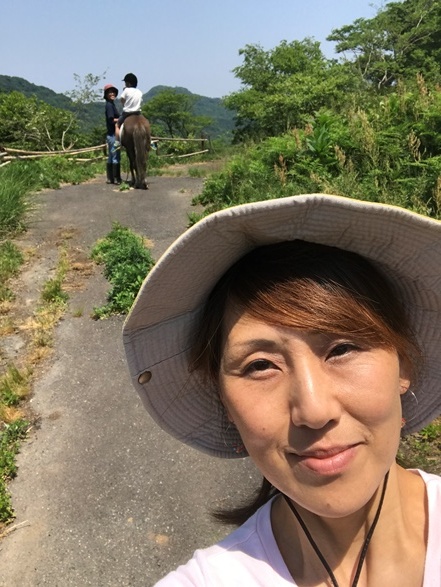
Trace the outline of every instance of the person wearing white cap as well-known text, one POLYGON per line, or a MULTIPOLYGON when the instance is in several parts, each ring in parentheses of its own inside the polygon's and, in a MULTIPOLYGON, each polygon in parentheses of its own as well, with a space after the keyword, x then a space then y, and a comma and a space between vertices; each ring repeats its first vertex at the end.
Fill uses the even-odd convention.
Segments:
POLYGON ((323 194, 311 194, 236 206, 208 216, 186 232, 171 246, 146 279, 124 325, 123 336, 130 373, 145 406, 157 423, 174 437, 206 453, 223 458, 250 457, 263 475, 262 489, 249 505, 224 514, 224 518, 242 525, 213 547, 196 551, 192 559, 160 581, 157 587, 186 586, 359 586, 441 587, 441 477, 426 472, 401 468, 396 459, 401 434, 417 431, 441 414, 441 223, 400 208, 323 194))

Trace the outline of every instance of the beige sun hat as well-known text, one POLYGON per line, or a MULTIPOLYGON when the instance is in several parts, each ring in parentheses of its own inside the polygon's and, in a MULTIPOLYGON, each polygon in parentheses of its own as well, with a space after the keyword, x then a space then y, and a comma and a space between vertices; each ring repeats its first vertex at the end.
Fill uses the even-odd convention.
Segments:
POLYGON ((401 299, 424 356, 424 363, 417 386, 403 396, 403 414, 407 421, 404 433, 414 432, 441 414, 441 222, 396 207, 322 194, 312 194, 258 202, 230 208, 208 216, 179 237, 160 259, 145 281, 124 325, 123 336, 128 364, 133 383, 153 419, 166 431, 181 441, 209 454, 226 458, 247 456, 236 428, 228 423, 216 389, 208 387, 197 373, 189 373, 188 360, 193 331, 209 293, 226 270, 241 257, 257 246, 298 239, 337 247, 363 255, 387 275, 397 296, 401 299))

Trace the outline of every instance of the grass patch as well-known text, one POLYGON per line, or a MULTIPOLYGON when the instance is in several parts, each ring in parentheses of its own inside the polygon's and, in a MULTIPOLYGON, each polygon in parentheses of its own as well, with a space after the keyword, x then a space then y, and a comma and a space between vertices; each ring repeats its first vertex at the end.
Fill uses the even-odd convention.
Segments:
POLYGON ((16 474, 17 469, 15 457, 19 450, 21 441, 26 435, 30 423, 24 417, 18 406, 22 399, 28 395, 30 389, 29 380, 30 373, 26 371, 21 371, 13 365, 9 365, 6 372, 0 379, 0 528, 13 517, 13 510, 10 495, 7 488, 7 484, 16 474))
POLYGON ((59 250, 60 254, 59 261, 57 266, 56 275, 45 283, 42 290, 41 298, 44 303, 54 306, 61 306, 63 309, 68 300, 68 295, 62 288, 69 266, 67 251, 65 247, 61 247, 59 250))
POLYGON ((112 285, 107 297, 108 302, 104 306, 95 308, 93 312, 93 318, 98 319, 107 317, 114 314, 126 314, 130 308, 146 275, 154 265, 154 261, 149 250, 146 246, 144 239, 129 229, 116 222, 107 236, 96 243, 91 252, 91 257, 96 263, 104 265, 104 275, 112 285))
POLYGON ((65 311, 69 296, 63 289, 63 284, 69 267, 69 263, 66 248, 63 246, 59 248, 59 259, 54 277, 47 280, 43 285, 40 298, 40 303, 30 321, 28 326, 32 333, 32 341, 34 349, 33 355, 30 359, 32 363, 38 362, 48 354, 44 349, 51 348, 53 344, 53 332, 56 325, 65 311))
POLYGON ((10 495, 7 488, 7 482, 16 476, 17 469, 15 459, 16 455, 19 451, 21 441, 26 435, 29 425, 25 419, 20 418, 8 424, 4 424, 0 431, 0 524, 4 524, 10 520, 14 515, 10 495))
POLYGON ((0 302, 12 301, 14 299, 14 295, 8 285, 9 280, 18 273, 18 271, 24 260, 21 252, 14 243, 8 240, 0 243, 0 302))
POLYGON ((408 436, 404 437, 401 441, 398 453, 398 461, 404 468, 418 468, 441 476, 441 416, 418 432, 408 436))
POLYGON ((9 365, 6 372, 0 380, 0 407, 3 406, 9 407, 18 405, 22 398, 27 396, 30 388, 29 383, 29 373, 22 372, 14 365, 9 365))
POLYGON ((8 166, 0 169, 0 236, 19 232, 24 229, 24 217, 29 207, 28 195, 31 188, 29 183, 23 175, 23 170, 18 166, 12 164, 8 166))
MULTIPOLYGON (((24 367, 20 368, 13 364, 8 365, 5 371, 0 377, 0 527, 13 519, 13 510, 7 484, 16 474, 15 456, 19 451, 21 441, 25 437, 30 423, 23 416, 22 404, 24 399, 28 397, 31 390, 32 367, 48 356, 51 351, 54 328, 65 310, 68 297, 62 287, 69 265, 66 248, 60 246, 60 253, 55 275, 44 283, 41 293, 39 305, 31 318, 22 326, 23 330, 28 330, 32 348, 23 359, 24 367)), ((17 249, 9 245, 0 248, 0 270, 5 275, 15 275, 23 259, 17 249)), ((14 327, 10 318, 3 317, 0 333, 5 335, 14 331, 14 327)))
MULTIPOLYGON (((8 481, 16 475, 17 468, 15 458, 30 425, 24 414, 21 405, 30 392, 31 387, 32 367, 49 355, 53 342, 53 329, 65 310, 68 296, 63 290, 63 285, 69 264, 66 250, 62 247, 55 275, 44 284, 38 307, 29 320, 22 325, 23 330, 29 330, 31 346, 23 360, 24 364, 20 369, 15 365, 8 365, 0 376, 0 529, 12 519, 14 514, 7 486, 8 481)), ((26 228, 25 217, 31 206, 31 194, 46 188, 57 188, 66 183, 77 184, 104 172, 104 163, 98 160, 88 165, 78 164, 63 157, 49 157, 38 160, 16 161, 0 169, 0 301, 0 336, 6 336, 13 333, 16 328, 12 319, 8 314, 13 308, 14 293, 10 288, 10 281, 19 271, 24 261, 22 253, 14 243, 7 239, 15 236, 26 228)))
POLYGON ((66 183, 77 184, 85 181, 104 171, 104 165, 102 161, 97 160, 87 165, 79 164, 74 161, 70 161, 65 157, 48 157, 35 160, 21 160, 13 161, 10 165, 0 168, 0 237, 15 234, 25 229, 25 216, 31 207, 30 194, 45 189, 55 189, 66 183))

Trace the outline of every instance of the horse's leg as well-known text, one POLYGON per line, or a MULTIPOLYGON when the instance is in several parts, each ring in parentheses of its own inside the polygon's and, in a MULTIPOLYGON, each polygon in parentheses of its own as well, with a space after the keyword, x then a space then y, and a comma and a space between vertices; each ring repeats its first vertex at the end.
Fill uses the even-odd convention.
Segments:
POLYGON ((146 181, 146 172, 148 153, 150 146, 150 138, 146 128, 144 125, 138 125, 134 131, 134 140, 136 163, 136 188, 143 189, 148 189, 146 181))
POLYGON ((131 152, 129 157, 130 169, 131 176, 130 185, 134 187, 136 187, 136 179, 135 160, 135 156, 133 152, 131 152))

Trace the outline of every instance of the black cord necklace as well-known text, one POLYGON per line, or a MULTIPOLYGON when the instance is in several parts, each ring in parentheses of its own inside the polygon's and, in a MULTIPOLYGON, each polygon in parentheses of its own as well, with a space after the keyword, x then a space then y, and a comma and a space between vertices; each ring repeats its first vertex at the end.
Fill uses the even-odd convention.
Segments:
MULTIPOLYGON (((364 541, 361 551, 354 579, 352 583, 351 587, 356 587, 358 583, 362 568, 367 552, 368 547, 379 518, 381 511, 385 495, 389 473, 388 471, 384 479, 382 491, 379 504, 372 524, 364 541)), ((288 505, 296 517, 308 540, 328 573, 332 583, 333 587, 340 587, 329 565, 313 538, 300 515, 288 497, 285 494, 284 497, 288 505)))

